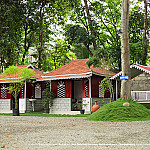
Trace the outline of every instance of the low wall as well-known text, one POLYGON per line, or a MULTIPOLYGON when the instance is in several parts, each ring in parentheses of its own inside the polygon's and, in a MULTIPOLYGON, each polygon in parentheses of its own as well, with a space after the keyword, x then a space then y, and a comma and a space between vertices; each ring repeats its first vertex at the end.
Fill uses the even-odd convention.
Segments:
POLYGON ((97 105, 102 106, 105 104, 110 103, 110 98, 92 98, 92 107, 95 103, 95 99, 97 101, 97 105))
MULTIPOLYGON (((21 99, 20 97, 19 102, 19 111, 22 113, 29 112, 33 111, 32 102, 30 102, 28 98, 26 99, 21 99)), ((9 99, 0 99, 0 110, 1 112, 6 111, 10 111, 11 107, 11 100, 9 99)), ((42 99, 37 99, 34 106, 34 111, 38 111, 43 110, 44 107, 43 106, 42 99)))
POLYGON ((10 104, 10 99, 0 99, 0 110, 10 110, 10 106, 11 102, 10 104))
MULTIPOLYGON (((42 99, 36 99, 35 103, 34 104, 34 111, 40 111, 44 109, 42 101, 42 99)), ((29 112, 33 111, 32 102, 28 100, 30 99, 27 98, 26 105, 26 112, 29 112)))
POLYGON ((53 111, 71 111, 71 98, 55 98, 53 101, 53 105, 51 109, 53 111))

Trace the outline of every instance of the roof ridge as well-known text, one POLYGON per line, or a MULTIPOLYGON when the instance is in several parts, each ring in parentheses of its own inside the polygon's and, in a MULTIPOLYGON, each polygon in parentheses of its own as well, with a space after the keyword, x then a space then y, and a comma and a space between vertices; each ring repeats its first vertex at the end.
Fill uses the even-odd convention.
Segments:
POLYGON ((56 69, 44 74, 45 77, 46 75, 47 74, 48 74, 58 70, 65 67, 66 66, 72 63, 72 62, 84 60, 89 60, 87 59, 75 59, 77 60, 73 60, 69 62, 69 63, 62 66, 56 69))
POLYGON ((145 67, 149 67, 147 66, 145 66, 137 63, 133 63, 132 65, 137 65, 145 67))

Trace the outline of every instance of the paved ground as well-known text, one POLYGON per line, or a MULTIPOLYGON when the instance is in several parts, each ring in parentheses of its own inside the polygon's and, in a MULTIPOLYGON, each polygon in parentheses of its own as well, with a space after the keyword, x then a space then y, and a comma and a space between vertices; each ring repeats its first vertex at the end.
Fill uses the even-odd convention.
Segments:
POLYGON ((107 149, 114 150, 126 150, 130 149, 135 150, 150 150, 150 121, 120 122, 115 123, 105 122, 101 122, 87 121, 82 118, 53 118, 43 117, 13 116, 0 116, 0 149, 21 150, 28 150, 26 149, 33 150, 46 150, 50 149, 55 150, 85 150, 92 149, 97 150, 101 149, 103 150, 107 149))

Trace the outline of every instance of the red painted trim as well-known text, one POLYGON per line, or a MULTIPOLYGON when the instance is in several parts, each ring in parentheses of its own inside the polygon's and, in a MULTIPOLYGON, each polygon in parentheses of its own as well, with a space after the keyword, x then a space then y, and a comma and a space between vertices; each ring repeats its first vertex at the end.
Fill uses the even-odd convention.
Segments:
POLYGON ((26 88, 27 89, 26 92, 26 97, 28 98, 32 98, 30 97, 34 96, 34 84, 33 87, 31 83, 27 83, 26 88))
POLYGON ((85 88, 84 79, 82 79, 82 97, 85 98, 85 88))
POLYGON ((65 86, 65 98, 72 98, 72 80, 64 80, 65 86))
POLYGON ((57 98, 57 85, 58 81, 51 81, 51 90, 56 96, 57 98))
POLYGON ((100 83, 102 79, 103 80, 104 77, 98 77, 100 76, 93 75, 91 79, 91 96, 94 97, 99 98, 99 81, 100 83))

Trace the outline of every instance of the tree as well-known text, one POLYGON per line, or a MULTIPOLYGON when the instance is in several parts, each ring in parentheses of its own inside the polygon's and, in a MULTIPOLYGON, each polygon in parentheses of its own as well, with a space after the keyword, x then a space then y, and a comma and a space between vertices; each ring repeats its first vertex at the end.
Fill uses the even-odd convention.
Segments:
POLYGON ((23 14, 22 7, 23 9, 22 2, 20 1, 14 1, 6 0, 0 2, 0 54, 2 70, 3 70, 4 67, 7 67, 17 61, 20 51, 21 51, 20 46, 21 36, 22 20, 23 14))
POLYGON ((66 0, 65 1, 59 0, 54 1, 46 0, 16 0, 14 1, 6 0, 0 2, 1 7, 0 8, 0 29, 1 27, 0 34, 0 64, 2 69, 9 66, 17 63, 22 64, 26 63, 26 56, 28 53, 30 48, 33 47, 38 50, 37 56, 37 60, 38 60, 36 65, 38 66, 40 70, 42 70, 43 62, 43 56, 44 54, 47 50, 47 46, 50 42, 52 40, 51 35, 54 35, 55 31, 53 31, 53 27, 54 28, 56 29, 56 25, 59 25, 64 24, 65 18, 66 20, 66 15, 70 12, 73 5, 78 1, 66 0))
POLYGON ((35 38, 38 25, 37 16, 36 18, 38 4, 33 0, 27 0, 29 1, 24 1, 23 6, 24 4, 23 12, 24 14, 22 19, 23 23, 22 30, 22 41, 21 41, 23 44, 22 52, 22 56, 21 59, 22 57, 21 64, 27 63, 25 61, 25 58, 29 51, 29 47, 30 49, 35 43, 36 38, 35 38))
POLYGON ((47 45, 53 40, 51 36, 51 35, 55 35, 55 34, 57 31, 56 26, 59 25, 64 25, 65 19, 66 21, 66 16, 70 11, 73 6, 71 5, 74 3, 76 3, 76 1, 66 0, 65 1, 59 0, 54 1, 46 0, 38 0, 39 9, 37 11, 38 25, 36 33, 36 39, 37 37, 36 46, 38 52, 37 55, 38 62, 37 60, 38 69, 41 70, 45 70, 44 63, 45 65, 45 59, 44 61, 45 55, 49 51, 50 53, 50 48, 48 51, 47 45))
POLYGON ((88 0, 84 0, 85 8, 88 21, 88 25, 91 32, 93 45, 95 51, 97 48, 96 39, 95 38, 95 34, 92 24, 91 17, 88 6, 87 1, 88 0))
POLYGON ((70 47, 67 43, 66 41, 58 40, 54 41, 56 42, 54 48, 53 48, 51 53, 49 54, 47 54, 47 60, 49 68, 46 69, 51 70, 53 70, 58 68, 68 63, 73 59, 71 58, 76 58, 74 53, 71 51, 70 47))
POLYGON ((143 15, 140 10, 139 6, 136 6, 130 9, 132 10, 129 13, 129 40, 130 56, 130 61, 133 63, 137 63, 142 64, 142 60, 141 60, 143 53, 143 43, 142 41, 143 37, 142 33, 144 21, 143 15))
POLYGON ((67 40, 69 44, 73 45, 76 44, 80 44, 82 43, 85 47, 86 48, 88 53, 92 56, 93 54, 91 53, 93 53, 91 49, 90 50, 90 46, 92 43, 92 38, 89 34, 86 28, 79 25, 77 25, 67 24, 64 29, 65 31, 64 36, 65 34, 65 40, 67 40))
POLYGON ((18 117, 19 113, 19 99, 18 95, 19 95, 21 89, 25 84, 31 77, 32 76, 34 76, 34 74, 32 69, 22 68, 14 66, 9 66, 9 68, 6 68, 2 74, 2 75, 5 79, 6 77, 9 78, 9 83, 10 81, 9 87, 7 88, 10 94, 11 92, 12 96, 12 97, 14 101, 13 114, 13 115, 17 115, 18 117), (18 77, 20 77, 20 79, 15 79, 18 77))
MULTIPOLYGON (((79 26, 83 28, 82 33, 84 29, 88 40, 86 40, 86 44, 91 53, 90 52, 90 56, 92 52, 92 57, 99 58, 103 58, 104 56, 106 60, 111 59, 112 61, 112 66, 113 66, 115 70, 121 70, 121 45, 119 29, 120 23, 120 18, 121 14, 120 10, 121 6, 120 4, 120 0, 115 1, 109 0, 96 1, 92 1, 88 0, 88 5, 86 5, 87 0, 86 2, 85 0, 84 7, 82 3, 78 3, 77 7, 73 10, 70 19, 75 22, 75 25, 71 25, 74 26, 79 26), (96 42, 96 48, 94 48, 94 44, 92 44, 95 40, 96 42)), ((74 39, 76 38, 78 39, 83 39, 81 35, 79 34, 74 34, 74 39)), ((78 41, 82 42, 82 40, 78 41)))
POLYGON ((141 5, 147 1, 139 0, 142 2, 131 3, 134 7, 131 8, 129 14, 129 38, 130 56, 130 61, 133 63, 138 63, 143 65, 147 65, 146 64, 148 60, 148 51, 149 47, 148 42, 148 36, 149 26, 150 18, 147 17, 148 13, 147 8, 148 6, 146 2, 145 7, 146 8, 141 7, 145 5, 141 5))
POLYGON ((130 81, 131 77, 130 72, 130 59, 129 42, 128 32, 129 20, 129 0, 122 0, 122 5, 121 22, 121 48, 122 52, 121 50, 122 56, 121 58, 122 62, 122 76, 128 76, 128 80, 122 80, 121 83, 121 97, 126 100, 126 99, 131 98, 131 88, 130 81))
POLYGON ((79 59, 84 59, 89 58, 89 53, 84 45, 85 44, 79 43, 78 44, 76 43, 71 46, 73 46, 71 51, 75 53, 76 57, 79 59))
POLYGON ((142 59, 143 65, 146 65, 147 56, 147 52, 148 48, 147 50, 148 46, 147 33, 147 23, 148 25, 147 12, 148 12, 147 9, 147 4, 146 0, 144 0, 144 25, 143 29, 144 27, 143 34, 143 43, 144 45, 143 50, 144 48, 143 54, 143 58, 142 59))

